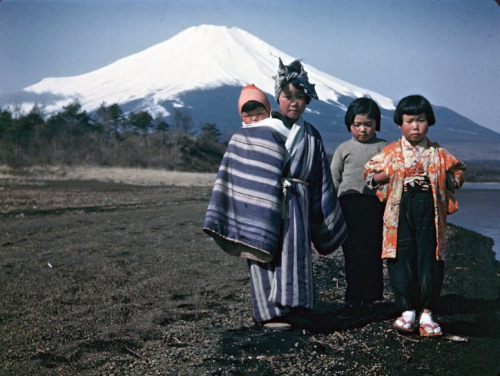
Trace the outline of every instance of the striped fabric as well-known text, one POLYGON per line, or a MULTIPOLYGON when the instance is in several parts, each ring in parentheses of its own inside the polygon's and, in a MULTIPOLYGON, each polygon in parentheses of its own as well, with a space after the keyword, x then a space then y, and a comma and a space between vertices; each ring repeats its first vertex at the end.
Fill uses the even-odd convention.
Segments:
POLYGON ((284 168, 284 177, 307 181, 308 185, 292 181, 287 196, 288 218, 284 221, 281 250, 272 262, 265 264, 249 260, 250 277, 254 318, 260 322, 284 315, 293 307, 313 308, 314 296, 311 243, 320 254, 329 254, 336 250, 347 237, 346 227, 331 176, 328 159, 320 136, 314 127, 300 118, 292 127, 287 143, 288 156, 284 168))
POLYGON ((257 123, 242 126, 232 137, 220 166, 206 215, 203 230, 215 239, 221 248, 229 254, 268 263, 277 251, 280 237, 282 204, 281 185, 282 170, 286 155, 285 142, 289 131, 279 120, 270 118, 257 123))
POLYGON ((269 253, 270 257, 266 260, 245 256, 241 251, 240 256, 248 258, 254 317, 258 323, 286 314, 291 307, 313 308, 314 292, 311 243, 320 254, 333 253, 347 237, 347 231, 330 173, 329 162, 320 136, 314 127, 300 118, 292 127, 286 139, 283 133, 272 131, 267 127, 240 129, 232 139, 218 175, 205 221, 204 230, 215 238, 239 244, 243 243, 242 236, 236 238, 234 234, 245 234, 244 243, 269 253), (244 132, 253 135, 244 139, 250 141, 236 150, 233 146, 244 132), (263 138, 267 141, 274 139, 274 148, 268 145, 270 152, 262 153, 260 142, 263 138), (260 151, 254 155, 247 151, 255 149, 260 151), (254 196, 258 198, 260 205, 254 205, 254 196), (267 173, 262 173, 256 166, 263 167, 267 173), (241 190, 248 192, 247 196, 239 195, 241 190), (240 181, 242 175, 249 179, 240 181), (279 174, 273 174, 279 166, 279 174), (281 159, 274 159, 280 153, 281 159), (239 161, 234 164, 229 159, 239 161), (280 205, 284 198, 284 208, 280 205), (247 219, 252 212, 252 220, 247 219), (265 195, 267 204, 263 205, 265 195), (227 166, 233 167, 228 171, 227 166))

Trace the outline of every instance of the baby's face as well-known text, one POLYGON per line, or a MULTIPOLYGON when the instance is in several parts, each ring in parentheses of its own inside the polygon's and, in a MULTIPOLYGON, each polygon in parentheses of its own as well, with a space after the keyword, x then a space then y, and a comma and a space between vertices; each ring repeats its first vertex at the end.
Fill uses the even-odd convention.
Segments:
POLYGON ((257 122, 265 119, 269 117, 269 115, 267 111, 263 108, 259 108, 246 112, 245 111, 241 113, 241 116, 242 120, 245 124, 249 124, 257 122))

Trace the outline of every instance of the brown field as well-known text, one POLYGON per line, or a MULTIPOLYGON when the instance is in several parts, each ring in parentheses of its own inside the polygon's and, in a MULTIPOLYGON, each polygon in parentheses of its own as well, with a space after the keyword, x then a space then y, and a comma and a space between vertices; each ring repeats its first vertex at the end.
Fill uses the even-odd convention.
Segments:
POLYGON ((16 171, 3 167, 0 174, 0 375, 9 375, 283 375, 466 375, 497 376, 500 371, 500 268, 491 251, 492 241, 476 233, 452 226, 448 230, 450 255, 446 263, 446 277, 438 317, 445 333, 442 338, 422 339, 416 335, 402 336, 390 328, 396 315, 391 302, 392 296, 386 279, 385 300, 364 311, 345 311, 341 306, 345 287, 341 251, 327 257, 315 256, 315 271, 318 301, 315 312, 305 317, 302 327, 286 332, 267 331, 252 322, 246 261, 224 254, 201 229, 215 174, 193 174, 133 169, 43 168, 16 171))

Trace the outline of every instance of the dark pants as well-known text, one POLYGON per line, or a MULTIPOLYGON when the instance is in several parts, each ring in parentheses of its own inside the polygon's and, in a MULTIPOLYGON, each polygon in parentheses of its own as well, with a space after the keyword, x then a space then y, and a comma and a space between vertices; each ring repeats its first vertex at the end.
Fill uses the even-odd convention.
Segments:
POLYGON ((345 270, 347 286, 345 296, 345 301, 351 304, 370 303, 383 298, 383 265, 381 254, 384 204, 375 196, 359 194, 342 195, 339 200, 347 227, 348 237, 342 246, 345 262, 345 270))
POLYGON ((394 293, 396 306, 399 311, 428 309, 432 310, 438 301, 442 286, 444 274, 444 262, 436 260, 436 230, 435 226, 433 197, 431 191, 421 191, 417 190, 403 193, 400 206, 397 247, 397 259, 388 259, 387 264, 392 288, 394 293))

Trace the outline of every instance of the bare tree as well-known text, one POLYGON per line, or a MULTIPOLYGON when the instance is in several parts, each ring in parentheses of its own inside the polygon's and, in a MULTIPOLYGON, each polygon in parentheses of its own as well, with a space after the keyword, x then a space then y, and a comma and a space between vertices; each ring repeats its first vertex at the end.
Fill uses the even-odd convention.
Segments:
POLYGON ((174 152, 174 163, 176 164, 178 163, 179 147, 179 143, 181 139, 187 137, 189 133, 193 127, 193 121, 190 113, 186 110, 176 109, 173 115, 173 130, 174 152))

